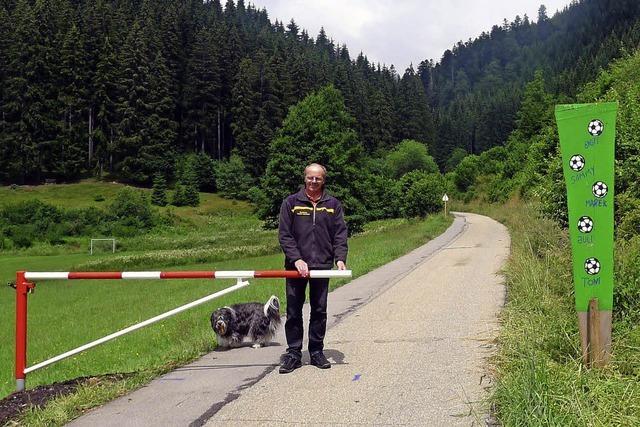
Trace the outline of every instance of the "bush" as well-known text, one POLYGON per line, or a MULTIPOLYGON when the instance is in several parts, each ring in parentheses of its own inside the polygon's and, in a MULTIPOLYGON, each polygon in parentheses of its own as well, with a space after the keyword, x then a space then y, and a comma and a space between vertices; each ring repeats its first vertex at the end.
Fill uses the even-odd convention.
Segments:
POLYGON ((0 223, 5 224, 5 233, 13 242, 15 247, 24 248, 32 246, 33 242, 37 240, 43 240, 57 242, 61 241, 61 225, 63 222, 63 211, 55 206, 48 204, 36 199, 34 199, 3 207, 0 211, 0 223))
POLYGON ((639 235, 640 235, 640 209, 636 209, 629 212, 623 216, 617 229, 617 234, 620 239, 627 240, 639 235))
POLYGON ((348 235, 351 236, 355 234, 363 231, 364 226, 367 222, 365 217, 363 215, 354 215, 345 215, 345 221, 347 225, 348 235))
POLYGON ((443 207, 442 197, 446 189, 443 177, 439 173, 434 173, 425 176, 412 183, 408 191, 404 195, 402 211, 403 216, 408 218, 415 217, 424 217, 431 213, 439 212, 443 207))
POLYGON ((501 175, 496 175, 491 181, 488 187, 487 198, 490 203, 503 202, 507 200, 511 194, 514 189, 516 183, 514 180, 505 178, 501 175))
MULTIPOLYGON (((132 236, 156 226, 160 219, 151 209, 150 202, 147 196, 140 191, 128 187, 119 192, 114 200, 108 207, 108 212, 95 207, 65 210, 45 203, 38 200, 32 200, 0 208, 0 249, 23 248, 31 247, 36 242, 46 242, 52 245, 64 244, 66 236, 106 235, 132 236)), ((169 217, 165 220, 171 221, 169 217)))
POLYGON ((474 183, 479 172, 478 157, 474 155, 469 155, 461 160, 455 170, 454 181, 459 191, 466 192, 474 183))
POLYGON ((223 160, 215 163, 215 178, 217 185, 218 191, 223 197, 242 200, 249 199, 249 189, 254 185, 253 180, 247 171, 242 160, 238 155, 232 154, 228 160, 223 160))
POLYGON ((149 199, 142 191, 136 190, 130 187, 125 187, 117 193, 115 198, 109 207, 109 215, 114 221, 124 226, 136 227, 139 229, 150 229, 154 224, 154 217, 149 199))
POLYGON ((439 172, 438 166, 432 157, 428 153, 426 145, 414 140, 403 140, 387 157, 387 165, 393 177, 398 178, 412 171, 423 171, 427 173, 432 173, 439 172))
POLYGON ((90 208, 78 209, 70 209, 64 212, 64 229, 63 234, 69 236, 77 236, 91 234, 105 234, 100 231, 105 227, 107 227, 110 220, 104 211, 95 207, 88 207, 90 208))
POLYGON ((398 182, 397 186, 397 190, 399 195, 406 195, 409 190, 413 185, 415 183, 428 177, 428 174, 422 171, 412 171, 402 176, 398 182))
POLYGON ((445 164, 445 171, 450 172, 454 170, 459 164, 468 154, 466 150, 459 147, 456 147, 451 153, 445 164))
POLYGON ((398 181, 379 174, 368 173, 366 179, 356 182, 356 190, 366 209, 365 217, 367 221, 398 217, 400 212, 400 194, 398 181))

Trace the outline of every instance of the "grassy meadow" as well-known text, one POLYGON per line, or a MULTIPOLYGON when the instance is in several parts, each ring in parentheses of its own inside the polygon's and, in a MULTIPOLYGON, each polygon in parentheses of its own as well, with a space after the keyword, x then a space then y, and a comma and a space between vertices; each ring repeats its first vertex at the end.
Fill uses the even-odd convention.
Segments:
POLYGON ((614 316, 612 346, 612 361, 606 368, 589 370, 582 367, 580 343, 572 282, 570 245, 567 233, 554 223, 539 216, 536 204, 513 199, 503 205, 472 204, 457 208, 474 211, 493 217, 508 226, 511 234, 512 253, 505 270, 507 290, 507 303, 501 314, 501 328, 498 345, 498 354, 493 361, 497 376, 497 383, 492 400, 499 423, 506 426, 640 426, 640 315, 640 239, 617 243, 614 301, 614 316))
MULTIPOLYGON (((281 269, 283 261, 275 230, 264 230, 248 204, 224 199, 203 192, 200 207, 161 208, 175 216, 174 225, 161 227, 148 234, 118 242, 116 255, 106 249, 92 256, 88 254, 88 238, 82 250, 75 246, 50 247, 39 245, 23 250, 0 254, 0 277, 5 283, 14 279, 16 270, 47 271, 92 270, 107 271, 161 269, 170 270, 226 270, 281 269)), ((196 358, 215 347, 215 340, 209 324, 209 314, 218 306, 251 300, 265 300, 274 293, 285 303, 283 280, 252 280, 251 286, 27 375, 27 388, 83 377, 117 373, 131 373, 125 378, 117 381, 94 379, 72 395, 56 400, 44 410, 31 410, 23 421, 27 424, 61 424, 75 416, 83 408, 94 406, 141 385, 153 377, 196 358)), ((33 294, 29 295, 28 340, 28 366, 231 285, 233 280, 145 280, 141 281, 39 281, 33 294)), ((356 277, 392 260, 442 233, 451 224, 451 219, 437 214, 422 221, 398 219, 373 222, 367 225, 364 232, 350 239, 349 267, 356 277)), ((0 296, 0 397, 14 392, 14 291, 6 286, 0 296)), ((105 190, 115 184, 81 183, 67 186, 62 190, 55 184, 34 189, 33 193, 64 206, 79 204, 92 205, 94 191, 99 191, 107 200, 111 195, 105 190)), ((1 188, 4 204, 13 193, 23 197, 23 191, 1 188)), ((332 287, 343 285, 348 280, 333 280, 332 287)))

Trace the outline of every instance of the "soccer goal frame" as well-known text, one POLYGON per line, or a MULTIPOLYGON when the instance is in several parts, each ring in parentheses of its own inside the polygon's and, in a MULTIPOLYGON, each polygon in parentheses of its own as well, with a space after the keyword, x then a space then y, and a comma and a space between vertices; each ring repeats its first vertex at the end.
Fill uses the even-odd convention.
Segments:
POLYGON ((90 239, 90 254, 93 255, 93 250, 94 242, 97 241, 111 241, 112 243, 112 253, 115 253, 116 243, 116 242, 115 238, 95 238, 90 239))
MULTIPOLYGON (((26 374, 54 363, 91 348, 199 305, 249 285, 248 278, 301 278, 299 271, 281 270, 264 270, 262 271, 179 271, 171 272, 149 271, 119 272, 35 272, 17 271, 16 276, 16 283, 11 285, 16 289, 15 379, 17 391, 25 391, 26 374), (31 366, 27 368, 27 296, 35 290, 35 280, 120 280, 123 279, 236 279, 236 284, 229 287, 136 324, 31 366)), ((312 270, 308 272, 310 278, 348 278, 352 276, 351 270, 312 270)))

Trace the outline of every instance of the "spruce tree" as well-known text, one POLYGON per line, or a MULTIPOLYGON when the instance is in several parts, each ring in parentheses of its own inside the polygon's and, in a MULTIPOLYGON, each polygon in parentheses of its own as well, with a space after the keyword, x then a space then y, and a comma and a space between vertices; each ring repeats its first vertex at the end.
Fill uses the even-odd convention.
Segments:
POLYGON ((258 120, 261 102, 259 69, 251 59, 242 59, 232 93, 233 104, 232 108, 233 120, 231 127, 235 141, 235 150, 246 163, 252 167, 252 171, 256 172, 264 165, 259 165, 266 157, 264 147, 260 147, 254 128, 258 120))
POLYGON ((92 163, 93 147, 87 148, 88 134, 87 129, 88 115, 86 86, 87 82, 87 71, 85 67, 86 63, 82 36, 76 25, 73 23, 65 38, 61 53, 62 65, 60 75, 60 81, 62 90, 59 94, 59 100, 63 109, 60 122, 62 126, 57 142, 59 153, 55 156, 54 173, 66 179, 72 179, 77 177, 92 163))
POLYGON ((181 182, 177 182, 175 186, 171 204, 178 207, 181 206, 186 206, 189 204, 186 195, 186 188, 181 182))
POLYGON ((0 58, 6 58, 0 62, 0 182, 8 180, 8 164, 12 161, 9 142, 9 127, 7 121, 8 106, 6 96, 9 72, 9 63, 11 59, 9 55, 11 42, 11 37, 9 15, 3 4, 0 4, 0 58))
POLYGON ((218 61, 217 46, 214 42, 213 34, 210 29, 202 28, 196 34, 192 52, 189 59, 185 95, 185 103, 188 111, 185 123, 186 140, 188 144, 185 148, 195 151, 216 155, 218 142, 217 127, 217 114, 220 107, 220 98, 221 82, 218 61))
POLYGON ((118 72, 119 66, 114 48, 109 37, 105 36, 100 52, 100 58, 98 62, 93 84, 94 90, 93 96, 92 113, 95 120, 93 127, 93 136, 94 152, 96 156, 99 169, 106 168, 113 173, 113 160, 119 120, 117 109, 117 102, 119 98, 118 72))
POLYGON ((400 82, 398 96, 398 106, 400 126, 399 131, 402 139, 414 139, 426 143, 434 143, 434 122, 430 112, 429 112, 424 91, 421 80, 411 65, 404 74, 400 82))
POLYGON ((157 51, 151 65, 152 70, 149 79, 148 111, 144 118, 144 146, 140 151, 143 162, 141 166, 144 173, 149 177, 159 171, 166 174, 170 174, 173 168, 174 150, 177 125, 173 119, 174 105, 171 95, 171 81, 164 57, 161 52, 157 51))
POLYGON ((119 161, 118 172, 126 179, 140 183, 149 183, 153 174, 157 172, 170 174, 172 166, 172 149, 176 136, 176 124, 172 119, 173 103, 169 93, 169 74, 163 57, 160 51, 150 51, 154 43, 149 43, 141 26, 136 22, 132 28, 122 52, 122 64, 123 70, 120 81, 120 101, 118 107, 118 113, 120 117, 119 132, 115 150, 119 161))
POLYGON ((167 183, 165 177, 159 173, 154 176, 152 190, 151 203, 158 206, 166 206, 168 202, 167 191, 167 183))
POLYGON ((116 171, 124 178, 136 182, 144 182, 147 177, 142 174, 138 160, 140 148, 144 146, 143 129, 142 124, 147 113, 147 101, 149 97, 149 85, 148 80, 150 59, 147 55, 147 47, 142 29, 138 21, 136 21, 130 31, 120 55, 121 71, 119 81, 119 96, 117 109, 119 119, 118 128, 118 134, 114 148, 114 159, 116 171))
POLYGON ((0 136, 2 140, 2 155, 0 159, 1 170, 6 180, 23 184, 28 176, 39 176, 41 169, 38 142, 38 119, 43 118, 39 113, 44 95, 41 89, 37 69, 38 56, 40 52, 39 45, 39 35, 34 12, 28 0, 18 0, 10 18, 13 28, 13 38, 8 53, 8 57, 6 84, 4 88, 4 104, 3 108, 4 130, 0 136))
POLYGON ((193 174, 190 174, 187 180, 184 184, 185 192, 185 200, 187 205, 195 207, 200 204, 200 198, 198 188, 198 184, 197 180, 193 174))

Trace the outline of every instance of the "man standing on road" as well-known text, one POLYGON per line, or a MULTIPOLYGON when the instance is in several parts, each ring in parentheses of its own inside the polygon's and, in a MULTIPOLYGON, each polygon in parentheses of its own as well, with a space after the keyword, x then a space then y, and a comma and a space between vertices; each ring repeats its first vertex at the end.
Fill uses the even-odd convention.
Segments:
POLYGON ((328 278, 308 278, 310 269, 331 269, 335 263, 339 270, 346 270, 347 244, 347 229, 344 219, 341 203, 334 197, 325 193, 326 169, 321 164, 313 163, 305 168, 304 175, 305 187, 298 192, 287 197, 282 203, 279 218, 279 242, 285 254, 285 269, 290 270, 297 270, 303 278, 293 279, 286 279, 287 315, 285 330, 288 347, 282 358, 279 373, 289 373, 301 366, 302 346, 304 328, 303 323, 302 310, 305 300, 306 287, 309 282, 309 290, 311 310, 309 325, 309 342, 310 364, 326 370, 332 366, 323 353, 323 342, 326 329, 327 314, 328 278))

